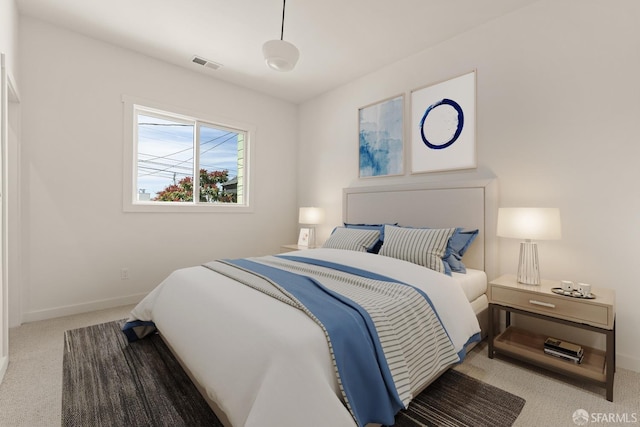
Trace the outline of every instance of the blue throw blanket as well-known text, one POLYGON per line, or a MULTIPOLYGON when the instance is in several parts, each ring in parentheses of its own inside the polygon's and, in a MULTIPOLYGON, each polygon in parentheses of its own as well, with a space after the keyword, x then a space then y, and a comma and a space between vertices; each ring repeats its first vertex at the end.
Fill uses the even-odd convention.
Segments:
POLYGON ((358 425, 363 426, 371 422, 382 422, 389 425, 394 423, 394 414, 404 407, 397 393, 374 325, 366 310, 354 302, 327 288, 312 278, 244 259, 228 261, 229 263, 261 275, 276 283, 284 289, 316 317, 327 333, 331 342, 334 358, 348 403, 358 425))

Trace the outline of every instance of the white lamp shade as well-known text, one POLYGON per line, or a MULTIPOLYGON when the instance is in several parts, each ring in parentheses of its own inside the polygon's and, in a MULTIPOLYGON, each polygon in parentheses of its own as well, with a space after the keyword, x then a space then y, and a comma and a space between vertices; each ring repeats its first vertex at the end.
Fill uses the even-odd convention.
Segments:
POLYGON ((294 68, 299 58, 299 51, 293 44, 283 40, 271 40, 264 43, 263 48, 263 55, 268 66, 273 69, 279 71, 289 71, 294 68))
POLYGON ((299 223, 307 225, 316 225, 321 224, 324 220, 324 211, 322 208, 314 207, 300 207, 299 210, 299 223))
POLYGON ((501 237, 526 239, 537 240, 556 240, 561 238, 561 225, 559 209, 555 208, 499 208, 498 214, 497 235, 501 237))

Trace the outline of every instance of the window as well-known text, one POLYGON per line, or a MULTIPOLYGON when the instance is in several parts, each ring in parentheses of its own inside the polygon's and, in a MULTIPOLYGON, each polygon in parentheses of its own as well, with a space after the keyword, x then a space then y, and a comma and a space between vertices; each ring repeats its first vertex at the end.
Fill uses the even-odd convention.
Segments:
POLYGON ((189 115, 174 113, 140 104, 125 98, 125 120, 128 114, 132 133, 130 150, 125 151, 133 154, 129 166, 125 172, 130 179, 125 179, 125 210, 138 211, 186 211, 190 207, 197 211, 206 210, 236 210, 248 208, 248 181, 247 160, 249 133, 248 126, 239 126, 212 120, 202 120, 189 115))

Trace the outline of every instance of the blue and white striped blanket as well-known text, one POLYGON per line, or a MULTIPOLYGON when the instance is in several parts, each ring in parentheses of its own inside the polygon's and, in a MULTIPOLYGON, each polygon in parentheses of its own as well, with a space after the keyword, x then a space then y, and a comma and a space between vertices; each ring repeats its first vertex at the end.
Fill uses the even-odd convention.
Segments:
POLYGON ((203 266, 260 291, 303 311, 322 328, 326 337, 344 402, 359 426, 369 423, 393 424, 395 414, 413 399, 412 391, 431 380, 446 367, 461 360, 428 296, 418 288, 377 274, 327 261, 281 255, 256 258, 214 261, 203 266))

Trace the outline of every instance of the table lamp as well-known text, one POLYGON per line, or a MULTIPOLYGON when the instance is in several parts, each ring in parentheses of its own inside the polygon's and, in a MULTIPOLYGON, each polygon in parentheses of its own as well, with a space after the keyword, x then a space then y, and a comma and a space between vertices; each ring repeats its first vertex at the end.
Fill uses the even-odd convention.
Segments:
POLYGON ((556 240, 561 238, 561 226, 559 209, 555 208, 498 208, 497 235, 500 237, 525 239, 520 244, 520 249, 517 281, 524 284, 535 285, 540 285, 540 277, 537 244, 531 240, 556 240))

